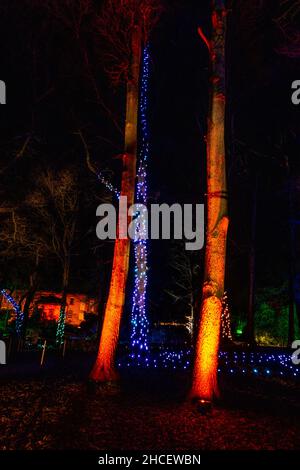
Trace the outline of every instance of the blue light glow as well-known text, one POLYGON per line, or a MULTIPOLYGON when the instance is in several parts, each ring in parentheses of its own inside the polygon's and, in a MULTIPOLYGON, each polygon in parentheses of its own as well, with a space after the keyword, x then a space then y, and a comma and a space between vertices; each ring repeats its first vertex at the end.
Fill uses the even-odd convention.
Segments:
POLYGON ((5 298, 12 306, 16 313, 16 332, 19 337, 22 333, 22 329, 24 320, 24 314, 20 307, 20 305, 16 302, 12 296, 7 293, 5 289, 2 289, 0 292, 5 298))
MULTIPOLYGON (((257 351, 253 352, 249 351, 241 351, 235 352, 221 351, 219 354, 219 360, 218 371, 219 375, 241 376, 270 377, 278 377, 295 380, 300 380, 300 367, 292 363, 292 353, 286 352, 269 352, 257 351)), ((155 352, 153 350, 150 360, 138 363, 132 363, 132 357, 125 357, 120 359, 118 364, 121 368, 125 366, 135 366, 159 369, 177 369, 182 370, 191 368, 193 352, 192 349, 188 349, 172 350, 164 347, 155 352)))
POLYGON ((101 172, 99 172, 97 176, 100 182, 105 186, 107 190, 114 194, 118 200, 120 197, 120 191, 114 187, 112 183, 107 180, 101 172))
MULTIPOLYGON (((146 215, 142 210, 139 214, 139 219, 136 229, 136 234, 134 242, 134 259, 135 263, 134 276, 134 288, 132 301, 131 322, 131 359, 136 365, 145 360, 147 367, 149 363, 148 355, 149 353, 148 339, 149 331, 149 323, 146 310, 147 275, 148 265, 147 240, 147 222, 146 215)), ((150 55, 149 52, 149 45, 146 45, 143 51, 142 64, 141 85, 139 111, 140 115, 141 133, 141 140, 137 173, 136 194, 136 203, 146 205, 147 203, 147 167, 149 152, 148 106, 149 70, 150 55)))

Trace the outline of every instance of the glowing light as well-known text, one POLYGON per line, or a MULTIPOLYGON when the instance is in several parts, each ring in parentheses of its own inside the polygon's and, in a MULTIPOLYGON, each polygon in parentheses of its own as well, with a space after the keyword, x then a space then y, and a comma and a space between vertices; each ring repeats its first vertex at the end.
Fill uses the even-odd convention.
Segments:
POLYGON ((65 322, 66 313, 65 312, 65 305, 62 305, 60 309, 60 313, 57 326, 56 337, 56 342, 59 346, 60 345, 64 342, 65 322))
POLYGON ((223 306, 221 321, 221 335, 223 339, 232 340, 231 324, 229 307, 228 304, 228 299, 227 294, 225 291, 223 296, 222 303, 222 308, 223 306))
MULTIPOLYGON (((149 323, 146 310, 146 297, 148 280, 147 277, 148 264, 147 241, 147 221, 146 216, 142 210, 139 214, 139 219, 136 229, 136 234, 134 242, 134 258, 135 262, 134 277, 134 288, 132 301, 131 322, 131 347, 132 351, 131 358, 134 362, 138 364, 143 360, 148 361, 149 346, 148 345, 149 323)), ((142 63, 140 100, 139 106, 141 129, 141 140, 137 175, 136 192, 136 203, 145 205, 147 202, 147 167, 149 152, 148 108, 149 67, 150 56, 149 51, 149 45, 146 45, 143 52, 142 63)))
MULTIPOLYGON (((112 271, 107 303, 105 309, 103 324, 98 352, 96 361, 90 375, 91 379, 97 381, 108 381, 115 380, 117 376, 115 369, 115 357, 119 336, 120 324, 124 308, 129 261, 130 249, 130 242, 129 238, 117 238, 115 242, 112 271)), ((123 165, 121 187, 121 195, 127 197, 127 204, 128 208, 134 203, 134 183, 136 175, 136 152, 137 134, 138 88, 140 75, 141 37, 141 28, 137 27, 133 29, 131 48, 132 56, 129 77, 127 82, 126 105, 125 134, 124 144, 123 165)))
POLYGON ((192 396, 198 397, 207 400, 211 400, 211 391, 214 390, 217 394, 217 379, 216 375, 218 362, 218 352, 220 331, 220 327, 222 308, 222 304, 219 298, 214 295, 203 300, 201 309, 202 315, 200 326, 200 330, 196 346, 194 371, 193 376, 193 383, 192 396))
POLYGON ((219 0, 212 3, 212 35, 210 43, 211 84, 210 95, 210 113, 208 121, 207 152, 207 224, 206 236, 204 280, 202 294, 201 312, 199 312, 199 325, 196 346, 191 397, 199 399, 211 400, 218 394, 217 377, 220 334, 225 272, 228 219, 226 178, 225 143, 225 49, 226 13, 224 0, 219 0))
MULTIPOLYGON (((235 351, 221 351, 217 357, 218 365, 218 375, 253 376, 283 377, 294 380, 300 380, 300 368, 293 364, 289 353, 273 352, 275 353, 235 351)), ((169 350, 160 348, 160 350, 152 353, 148 360, 138 363, 139 368, 156 369, 188 370, 191 368, 193 351, 190 349, 169 350)), ((133 366, 132 358, 131 355, 120 358, 118 362, 118 367, 120 368, 133 366)), ((207 401, 204 397, 202 400, 207 401)))
POLYGON ((0 292, 5 298, 12 306, 16 313, 16 332, 19 337, 22 333, 22 329, 24 320, 24 314, 20 307, 20 305, 16 302, 12 296, 7 293, 5 289, 2 289, 0 292))
POLYGON ((112 193, 119 199, 121 194, 119 190, 114 187, 111 182, 108 181, 100 171, 97 176, 100 182, 112 193))
POLYGON ((129 261, 129 253, 130 239, 116 239, 115 243, 113 264, 112 271, 110 289, 106 307, 97 359, 90 375, 91 379, 98 381, 115 380, 117 376, 113 367, 114 363, 115 350, 119 335, 120 322, 124 305, 126 281, 129 261))

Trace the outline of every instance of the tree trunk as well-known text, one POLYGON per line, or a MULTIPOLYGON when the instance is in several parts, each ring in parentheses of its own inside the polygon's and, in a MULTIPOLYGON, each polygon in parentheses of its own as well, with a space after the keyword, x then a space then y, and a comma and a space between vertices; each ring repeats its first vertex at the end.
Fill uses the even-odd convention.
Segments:
MULTIPOLYGON (((94 366, 90 375, 91 379, 98 381, 109 381, 117 379, 115 368, 115 356, 119 335, 120 324, 125 301, 125 294, 128 272, 130 248, 130 241, 127 237, 126 239, 117 239, 115 243, 113 263, 108 300, 106 305, 102 330, 97 358, 94 366)), ((127 100, 125 134, 125 152, 123 158, 123 166, 121 190, 121 196, 127 196, 127 201, 128 207, 134 203, 135 180, 136 174, 137 144, 138 105, 139 87, 140 62, 141 58, 141 30, 139 26, 136 26, 132 35, 132 58, 130 74, 127 84, 127 100)))
POLYGON ((224 283, 228 221, 225 152, 225 122, 225 50, 226 12, 223 0, 213 0, 212 25, 212 39, 210 43, 211 81, 210 112, 209 111, 207 146, 207 226, 205 256, 205 270, 201 305, 199 315, 199 325, 195 353, 192 388, 191 394, 193 398, 211 401, 218 392, 217 381, 218 349, 219 351, 221 317, 222 311, 222 299, 224 291, 224 283))
POLYGON ((65 259, 63 269, 63 280, 62 291, 61 302, 60 313, 58 322, 57 327, 56 337, 56 341, 59 346, 63 343, 64 339, 66 309, 67 293, 69 281, 70 264, 70 260, 69 256, 65 259))
POLYGON ((96 337, 98 342, 100 341, 100 337, 103 323, 103 313, 105 306, 106 295, 104 294, 105 278, 105 269, 104 256, 102 250, 101 251, 101 259, 97 261, 99 262, 97 264, 97 268, 99 272, 99 276, 100 284, 98 296, 97 315, 98 319, 97 324, 96 337))
POLYGON ((29 317, 29 313, 31 305, 34 299, 35 294, 37 289, 37 280, 39 264, 39 254, 37 250, 34 270, 29 279, 29 289, 26 298, 23 311, 24 318, 23 319, 22 335, 23 339, 25 339, 27 326, 29 317))
POLYGON ((251 231, 251 235, 249 255, 249 283, 248 306, 247 324, 246 331, 246 339, 250 345, 255 345, 254 319, 254 306, 255 284, 255 265, 256 257, 255 253, 256 233, 257 211, 257 203, 258 181, 258 176, 256 173, 255 178, 255 182, 253 192, 252 210, 251 231))
POLYGON ((24 316, 22 330, 22 336, 24 339, 26 335, 26 331, 29 317, 29 313, 32 302, 33 302, 36 290, 36 287, 34 286, 30 286, 30 288, 27 294, 26 299, 24 305, 23 312, 24 316))

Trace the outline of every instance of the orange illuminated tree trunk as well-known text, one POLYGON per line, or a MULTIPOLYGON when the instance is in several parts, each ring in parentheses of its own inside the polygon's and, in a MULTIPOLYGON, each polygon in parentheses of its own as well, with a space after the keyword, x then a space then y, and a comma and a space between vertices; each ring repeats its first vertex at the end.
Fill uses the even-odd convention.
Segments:
MULTIPOLYGON (((226 253, 226 246, 228 223, 225 153, 224 125, 225 119, 225 50, 226 12, 223 0, 212 0, 212 37, 210 42, 206 41, 210 51, 211 79, 210 106, 208 125, 207 148, 207 223, 205 255, 205 268, 202 301, 199 314, 199 325, 196 345, 191 396, 195 398, 210 401, 218 394, 217 377, 218 354, 219 348, 222 305, 222 299, 224 291, 224 284, 226 253)), ((199 30, 200 36, 204 35, 199 30)))
MULTIPOLYGON (((126 239, 117 239, 115 243, 112 271, 108 299, 106 306, 99 347, 97 358, 90 376, 94 381, 111 381, 116 379, 117 375, 115 369, 115 356, 119 335, 120 324, 125 301, 125 294, 129 263, 130 247, 130 241, 127 237, 126 239)), ((123 167, 121 189, 121 196, 127 196, 127 201, 128 207, 134 203, 134 195, 136 171, 137 141, 138 104, 139 88, 139 81, 141 48, 142 32, 140 26, 135 26, 132 35, 132 55, 127 86, 127 99, 125 133, 125 151, 123 157, 123 167)))

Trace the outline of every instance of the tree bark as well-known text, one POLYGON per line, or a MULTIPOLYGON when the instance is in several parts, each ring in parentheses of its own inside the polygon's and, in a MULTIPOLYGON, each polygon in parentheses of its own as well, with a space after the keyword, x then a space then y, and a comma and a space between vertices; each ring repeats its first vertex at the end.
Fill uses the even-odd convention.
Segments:
POLYGON ((38 272, 39 264, 39 254, 37 250, 34 269, 33 273, 30 275, 29 282, 29 289, 27 293, 23 311, 24 319, 23 318, 22 335, 22 336, 24 340, 26 336, 26 332, 29 316, 30 308, 35 296, 37 289, 38 282, 37 281, 38 272))
POLYGON ((210 44, 211 84, 210 107, 208 125, 207 150, 207 224, 205 254, 205 269, 202 296, 202 303, 200 309, 198 334, 196 344, 191 397, 210 401, 218 394, 217 377, 218 353, 219 348, 222 307, 222 299, 224 291, 224 284, 227 234, 229 219, 228 220, 225 151, 225 50, 226 12, 223 0, 212 0, 212 37, 210 44))
MULTIPOLYGON (((128 273, 130 249, 130 241, 127 237, 126 239, 116 239, 114 251, 113 263, 108 300, 106 305, 102 330, 97 358, 89 378, 95 381, 111 381, 116 379, 117 375, 115 369, 115 356, 119 335, 120 324, 125 302, 125 293, 128 273)), ((137 144, 138 107, 139 89, 139 83, 141 52, 141 44, 142 32, 140 26, 135 26, 132 36, 132 60, 127 85, 127 99, 125 133, 125 152, 123 156, 123 166, 121 190, 121 196, 127 196, 127 203, 128 207, 134 203, 135 180, 136 174, 137 144)))
POLYGON ((33 302, 36 290, 36 287, 34 286, 30 286, 30 288, 27 294, 26 299, 24 305, 23 311, 24 317, 22 328, 22 335, 23 339, 25 339, 27 326, 29 317, 29 313, 32 302, 33 302))

